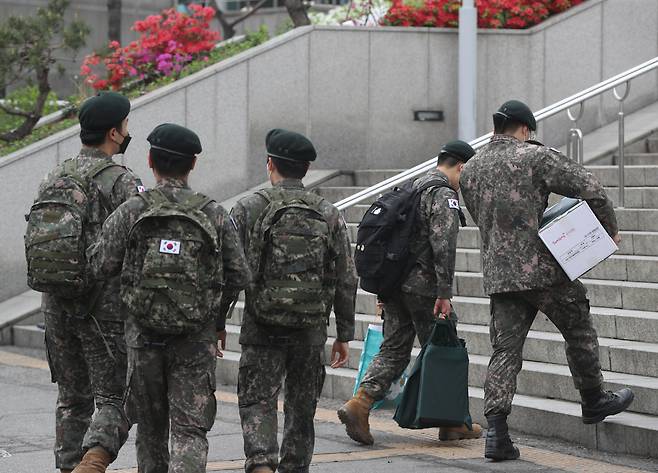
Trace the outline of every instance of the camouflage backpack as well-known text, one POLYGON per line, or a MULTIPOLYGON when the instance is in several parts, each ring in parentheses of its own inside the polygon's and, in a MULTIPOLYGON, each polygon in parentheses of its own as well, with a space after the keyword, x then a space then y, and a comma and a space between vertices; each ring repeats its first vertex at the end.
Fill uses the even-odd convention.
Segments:
POLYGON ((127 309, 134 315, 141 326, 159 333, 174 335, 198 331, 214 317, 213 304, 220 290, 223 274, 220 255, 221 245, 216 229, 208 216, 201 210, 213 200, 200 194, 192 194, 180 200, 169 199, 159 188, 138 194, 148 204, 130 230, 121 278, 121 297, 127 309))
POLYGON ((65 298, 77 298, 90 291, 94 287, 88 271, 85 253, 88 243, 88 228, 90 224, 92 180, 107 168, 121 166, 110 161, 102 161, 81 173, 76 159, 70 159, 63 163, 61 172, 43 187, 26 217, 27 228, 24 240, 27 265, 27 283, 32 289, 65 298))
POLYGON ((248 257, 254 276, 254 287, 250 298, 251 309, 260 323, 293 328, 309 328, 325 324, 331 308, 332 283, 331 279, 333 260, 329 243, 329 225, 319 209, 322 198, 310 192, 270 189, 257 192, 269 203, 255 223, 249 239, 248 257))

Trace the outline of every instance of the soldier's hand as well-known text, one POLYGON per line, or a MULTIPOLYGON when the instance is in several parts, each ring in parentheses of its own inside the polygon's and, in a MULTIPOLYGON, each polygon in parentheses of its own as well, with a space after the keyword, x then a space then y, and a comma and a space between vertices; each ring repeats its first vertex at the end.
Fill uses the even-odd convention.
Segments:
POLYGON ((451 306, 450 299, 445 299, 437 298, 435 303, 434 310, 434 316, 439 318, 444 319, 448 318, 451 311, 451 306))
POLYGON ((617 234, 613 236, 613 240, 617 246, 618 245, 619 245, 621 241, 621 237, 619 233, 617 233, 617 234))
POLYGON ((223 358, 223 352, 226 348, 226 340, 227 334, 226 330, 221 330, 223 331, 217 331, 217 337, 218 339, 216 349, 216 356, 219 358, 223 358))
POLYGON ((344 366, 347 364, 349 357, 349 342, 340 342, 339 340, 335 340, 332 347, 331 358, 331 368, 339 368, 344 366))

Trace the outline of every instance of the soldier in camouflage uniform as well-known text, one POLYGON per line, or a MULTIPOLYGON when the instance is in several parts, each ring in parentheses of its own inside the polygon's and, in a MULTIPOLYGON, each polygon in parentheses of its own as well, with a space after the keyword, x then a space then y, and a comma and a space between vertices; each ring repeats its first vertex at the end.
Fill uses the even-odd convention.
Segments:
POLYGON ((538 311, 542 311, 556 326, 565 338, 567 359, 576 388, 580 390, 584 423, 595 423, 626 409, 633 399, 633 393, 627 388, 614 393, 603 391, 597 335, 593 326, 585 287, 578 281, 571 282, 537 235, 550 192, 585 200, 611 237, 619 243, 618 227, 612 203, 596 178, 582 166, 570 160, 558 151, 535 142, 526 141, 536 129, 536 120, 526 104, 514 100, 504 103, 494 116, 494 136, 465 167, 461 177, 462 195, 469 212, 480 229, 485 292, 490 295, 491 316, 490 331, 493 353, 489 365, 485 387, 485 413, 489 425, 485 453, 485 457, 497 460, 517 459, 520 453, 509 438, 506 419, 511 410, 517 375, 521 369, 523 344, 538 311))
MULTIPOLYGON (((355 396, 338 411, 339 418, 345 424, 348 435, 357 442, 370 445, 375 441, 370 432, 368 421, 369 413, 374 402, 384 398, 392 383, 401 376, 409 363, 415 336, 424 345, 431 334, 436 316, 457 319, 450 303, 453 282, 458 234, 461 214, 458 198, 459 178, 462 168, 475 152, 467 143, 458 140, 447 143, 440 152, 436 168, 414 182, 413 187, 418 189, 434 181, 443 182, 444 186, 434 185, 421 192, 419 212, 411 244, 411 253, 419 255, 411 271, 402 283, 400 292, 383 301, 384 321, 384 339, 379 352, 371 362, 355 396)), ((476 423, 470 430, 465 426, 457 428, 446 427, 440 429, 440 440, 454 440, 481 437, 481 427, 476 423)))
MULTIPOLYGON (((76 472, 99 471, 89 464, 109 464, 117 455, 128 436, 130 425, 124 413, 122 401, 125 384, 126 364, 126 352, 124 338, 124 317, 119 300, 118 280, 114 278, 107 281, 92 292, 76 299, 65 298, 46 293, 42 296, 42 308, 45 318, 47 351, 52 380, 58 384, 55 451, 56 467, 63 472, 69 472, 77 466, 87 450, 85 459, 76 472)), ((112 155, 125 152, 130 139, 127 129, 130 102, 123 96, 113 93, 103 93, 89 99, 81 106, 79 116, 81 128, 80 135, 83 146, 78 156, 57 166, 42 182, 40 192, 64 172, 64 166, 75 168, 77 173, 89 180, 89 206, 85 230, 88 244, 98 240, 102 223, 113 210, 142 188, 141 182, 130 170, 112 162, 112 155)))
MULTIPOLYGON (((324 348, 327 337, 327 328, 332 302, 336 318, 337 337, 332 350, 332 367, 336 368, 345 365, 348 357, 348 343, 354 336, 355 297, 357 280, 345 223, 340 213, 331 203, 305 190, 301 180, 316 155, 313 145, 303 135, 278 129, 268 133, 266 143, 268 156, 267 167, 273 187, 242 199, 232 209, 231 214, 246 249, 255 281, 247 292, 244 315, 240 337, 242 352, 239 368, 238 394, 246 457, 245 472, 250 473, 264 473, 278 471, 284 473, 308 473, 314 446, 314 430, 313 419, 325 376, 324 361, 324 348), (330 274, 325 275, 326 298, 327 309, 310 315, 320 323, 311 328, 293 328, 263 323, 255 303, 264 286, 260 280, 257 267, 260 254, 252 250, 262 242, 254 241, 254 226, 267 211, 269 198, 288 198, 311 202, 328 226, 328 240, 332 260, 319 263, 331 266, 330 274), (285 376, 284 427, 283 440, 280 452, 277 440, 277 400, 285 376)), ((312 254, 320 250, 320 242, 293 246, 293 241, 282 241, 283 252, 312 254)), ((305 227, 306 222, 298 220, 300 229, 305 227)), ((282 309, 283 314, 276 314, 285 318, 288 312, 282 309)))
MULTIPOLYGON (((103 225, 102 238, 88 252, 93 271, 99 278, 115 276, 122 271, 122 296, 127 309, 126 336, 128 355, 127 396, 134 420, 138 424, 136 441, 138 466, 140 473, 163 473, 169 472, 192 473, 205 472, 208 452, 207 432, 212 428, 216 416, 215 379, 216 358, 221 355, 217 345, 219 339, 222 349, 226 338, 223 320, 217 312, 206 314, 208 322, 196 324, 191 331, 170 335, 144 327, 146 314, 138 316, 126 297, 126 267, 131 265, 126 255, 129 245, 141 244, 130 239, 133 227, 148 207, 147 199, 136 195, 117 209, 103 225), (171 427, 171 450, 167 449, 171 427)), ((154 129, 147 139, 151 144, 149 162, 157 181, 156 188, 143 196, 155 193, 165 196, 168 202, 188 203, 200 196, 189 188, 187 181, 201 147, 198 135, 179 125, 163 124, 154 129)), ((209 219, 216 232, 224 280, 218 282, 228 291, 238 291, 247 286, 251 276, 237 233, 226 211, 216 202, 206 198, 199 208, 209 219)), ((160 243, 160 252, 187 257, 193 240, 184 240, 176 250, 172 241, 160 243)), ((218 311, 221 292, 218 285, 210 309, 218 311)), ((173 293, 177 287, 170 287, 164 295, 154 294, 151 312, 158 299, 173 293)), ((179 285, 194 284, 204 275, 196 274, 192 279, 179 280, 179 285)), ((148 279, 144 262, 143 281, 148 279)), ((168 272, 176 273, 172 265, 168 272)), ((168 260, 171 266, 176 260, 168 260)))

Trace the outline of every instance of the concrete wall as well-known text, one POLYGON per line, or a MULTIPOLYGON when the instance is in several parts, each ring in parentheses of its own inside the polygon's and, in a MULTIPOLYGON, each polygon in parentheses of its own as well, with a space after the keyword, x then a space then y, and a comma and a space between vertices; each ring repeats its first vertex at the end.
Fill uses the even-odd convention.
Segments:
MULTIPOLYGON (((405 168, 434 156, 441 144, 457 135, 457 33, 449 29, 405 28, 355 28, 304 27, 133 101, 129 127, 134 138, 125 160, 150 186, 154 182, 146 165, 147 135, 156 124, 167 121, 186 125, 200 133, 204 149, 192 178, 192 186, 221 201, 262 181, 265 176, 264 136, 271 127, 284 127, 305 133, 314 141, 320 156, 314 167, 328 169, 405 168), (413 122, 414 109, 439 109, 445 112, 445 122, 413 122)), ((482 31, 479 38, 479 68, 478 127, 481 134, 489 130, 491 113, 506 99, 514 97, 527 101, 533 108, 540 108, 652 57, 658 56, 658 0, 591 0, 576 9, 528 31, 482 31)), ((0 300, 25 289, 22 237, 25 227, 24 218, 42 176, 57 163, 75 154, 79 148, 76 126, 0 159, 0 234, 4 243, 0 258, 0 300)), ((617 105, 608 97, 589 102, 583 122, 586 131, 613 120, 617 105)), ((658 100, 657 73, 634 82, 627 112, 658 100)), ((562 117, 550 120, 543 128, 547 144, 560 145, 569 123, 562 117)))

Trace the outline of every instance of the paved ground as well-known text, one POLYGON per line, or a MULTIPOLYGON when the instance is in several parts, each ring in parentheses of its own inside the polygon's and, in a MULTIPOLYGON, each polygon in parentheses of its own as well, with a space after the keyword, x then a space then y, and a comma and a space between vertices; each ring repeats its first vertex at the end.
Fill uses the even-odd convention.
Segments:
MULTIPOLYGON (((489 472, 573 472, 612 473, 658 472, 658 461, 617 455, 608 455, 548 440, 515 436, 515 440, 521 449, 522 461, 499 463, 486 462, 482 457, 483 440, 463 442, 436 442, 436 430, 416 431, 402 430, 392 421, 390 412, 380 412, 371 420, 377 443, 372 447, 359 447, 347 438, 335 415, 336 402, 324 399, 318 411, 316 426, 317 433, 316 452, 311 470, 315 473, 350 472, 406 473, 440 471, 446 473, 489 472)), ((0 473, 54 473, 52 451, 56 387, 51 383, 42 351, 1 347, 0 352, 0 473)), ((243 458, 241 433, 234 391, 232 387, 220 387, 217 393, 218 403, 217 421, 209 437, 210 445, 208 471, 234 473, 242 472, 243 458)), ((132 437, 112 466, 114 473, 136 473, 135 450, 132 437)))

